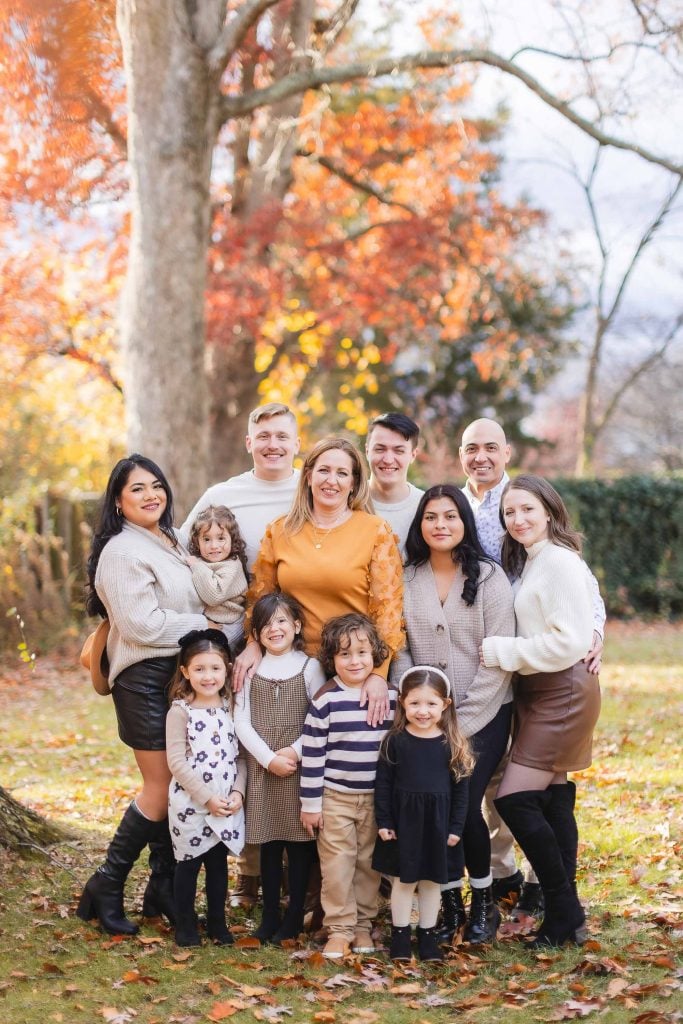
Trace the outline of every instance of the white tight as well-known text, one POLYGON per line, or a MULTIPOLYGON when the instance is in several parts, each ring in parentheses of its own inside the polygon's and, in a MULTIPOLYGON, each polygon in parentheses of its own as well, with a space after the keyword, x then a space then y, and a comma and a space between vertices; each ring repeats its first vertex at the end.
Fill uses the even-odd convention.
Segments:
POLYGON ((409 925, 411 916, 413 895, 417 886, 419 911, 419 927, 424 928, 435 927, 440 906, 440 898, 441 886, 437 883, 425 880, 414 883, 403 883, 397 878, 392 878, 391 902, 392 922, 395 927, 403 927, 409 925))

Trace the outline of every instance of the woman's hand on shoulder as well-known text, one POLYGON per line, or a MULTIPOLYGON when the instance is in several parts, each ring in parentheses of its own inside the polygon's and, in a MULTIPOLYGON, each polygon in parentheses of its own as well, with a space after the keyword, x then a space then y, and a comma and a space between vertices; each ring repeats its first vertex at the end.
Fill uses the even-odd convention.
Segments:
POLYGON ((389 689, 386 680, 378 674, 373 672, 367 679, 361 688, 360 699, 359 703, 361 708, 367 703, 367 713, 366 720, 368 725, 373 726, 379 725, 388 717, 390 710, 389 689))
POLYGON ((378 834, 379 838, 386 842, 386 841, 395 840, 397 839, 396 831, 392 829, 382 828, 378 830, 378 834))
POLYGON ((259 645, 254 639, 248 643, 243 651, 235 660, 233 664, 232 685, 234 692, 238 693, 244 684, 246 678, 250 679, 256 669, 259 665, 263 656, 259 645))

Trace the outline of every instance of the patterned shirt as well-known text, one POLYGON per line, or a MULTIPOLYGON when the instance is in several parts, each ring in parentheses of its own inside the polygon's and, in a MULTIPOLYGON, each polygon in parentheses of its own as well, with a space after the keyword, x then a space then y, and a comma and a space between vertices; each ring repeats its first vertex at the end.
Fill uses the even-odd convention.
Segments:
POLYGON ((373 792, 381 742, 391 726, 396 704, 396 691, 389 690, 390 707, 389 716, 378 726, 369 726, 366 721, 367 707, 361 708, 359 704, 360 688, 344 686, 335 676, 330 689, 324 689, 312 702, 304 724, 301 778, 301 805, 304 812, 316 813, 322 810, 323 789, 328 788, 343 792, 358 793, 373 792))
POLYGON ((473 511, 479 539, 483 549, 488 556, 500 564, 502 544, 505 532, 500 520, 499 510, 502 493, 510 477, 504 472, 502 478, 496 486, 485 492, 484 497, 480 500, 471 489, 468 480, 462 489, 473 511))

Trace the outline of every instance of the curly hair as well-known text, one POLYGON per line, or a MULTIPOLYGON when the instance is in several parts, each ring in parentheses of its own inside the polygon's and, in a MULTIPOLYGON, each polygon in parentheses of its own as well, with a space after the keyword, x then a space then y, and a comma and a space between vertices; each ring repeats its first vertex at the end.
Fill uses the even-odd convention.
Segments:
POLYGON ((168 695, 169 706, 176 699, 184 699, 190 702, 194 699, 194 692, 187 677, 183 672, 183 668, 187 670, 193 658, 204 653, 215 652, 220 656, 226 668, 226 679, 225 684, 219 692, 220 696, 227 697, 232 705, 232 690, 231 686, 232 668, 230 657, 230 649, 227 640, 223 642, 215 642, 204 634, 219 632, 214 630, 196 631, 196 638, 193 634, 187 635, 193 637, 188 643, 181 646, 179 654, 175 673, 169 686, 168 695))
POLYGON ((405 699, 411 691, 424 685, 428 686, 437 693, 442 700, 449 701, 442 714, 439 725, 443 735, 443 739, 450 752, 449 766, 453 776, 457 780, 471 775, 475 764, 475 760, 469 740, 462 734, 458 724, 455 706, 450 697, 450 692, 441 673, 420 666, 407 671, 402 678, 401 687, 393 723, 382 744, 380 754, 388 761, 388 743, 391 737, 405 730, 408 725, 404 707, 405 699))
POLYGON ((423 494, 409 529, 406 542, 406 568, 412 566, 417 567, 428 561, 430 556, 430 549, 422 534, 422 522, 428 502, 441 498, 446 498, 452 501, 462 521, 464 529, 463 540, 450 552, 454 563, 461 566, 465 580, 461 596, 466 604, 471 607, 475 601, 481 573, 481 563, 488 563, 491 567, 488 575, 493 572, 492 561, 484 552, 478 537, 474 515, 467 499, 460 489, 450 484, 439 484, 431 487, 423 494))
POLYGON ((521 474, 508 482, 502 493, 499 513, 500 521, 505 530, 501 555, 502 566, 510 579, 517 579, 521 574, 527 559, 527 552, 523 545, 511 537, 506 527, 504 513, 505 497, 510 490, 521 490, 530 493, 540 501, 549 517, 548 528, 548 537, 552 543, 576 552, 580 555, 582 551, 582 535, 572 527, 567 509, 560 495, 550 483, 543 478, 530 474, 521 474))
POLYGON ((334 657, 342 650, 346 649, 350 645, 352 634, 363 634, 367 636, 371 649, 374 667, 379 667, 389 655, 390 651, 371 619, 361 613, 350 613, 345 615, 332 618, 325 623, 322 630, 319 658, 324 671, 329 678, 335 675, 334 657))
POLYGON ((292 646, 292 650, 299 651, 304 649, 303 629, 305 622, 303 613, 299 604, 291 595, 278 591, 262 595, 254 604, 251 614, 251 626, 252 634, 263 650, 265 650, 260 640, 261 633, 268 625, 278 611, 282 609, 294 625, 298 622, 301 627, 295 637, 292 646))
POLYGON ((227 560, 233 559, 239 560, 247 579, 249 578, 246 550, 246 544, 242 536, 235 516, 227 506, 216 506, 212 505, 198 514, 192 525, 188 545, 188 549, 191 555, 201 557, 199 545, 199 539, 203 531, 215 523, 220 528, 228 532, 231 539, 231 550, 227 560))

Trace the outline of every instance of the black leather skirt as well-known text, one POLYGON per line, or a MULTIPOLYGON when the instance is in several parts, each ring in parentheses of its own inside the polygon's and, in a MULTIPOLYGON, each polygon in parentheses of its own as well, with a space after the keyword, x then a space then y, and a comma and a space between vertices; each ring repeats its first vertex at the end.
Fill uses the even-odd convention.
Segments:
POLYGON ((177 662, 176 656, 147 659, 128 667, 116 677, 111 691, 116 711, 119 736, 123 743, 137 750, 157 750, 162 751, 166 749, 165 723, 168 709, 168 688, 175 673, 177 662))

